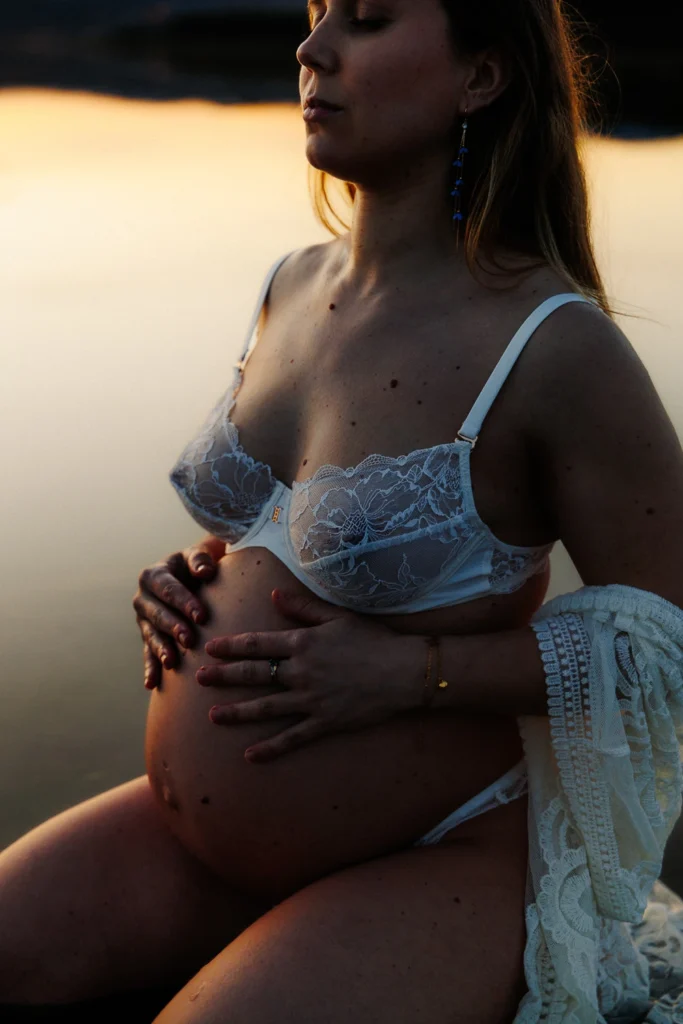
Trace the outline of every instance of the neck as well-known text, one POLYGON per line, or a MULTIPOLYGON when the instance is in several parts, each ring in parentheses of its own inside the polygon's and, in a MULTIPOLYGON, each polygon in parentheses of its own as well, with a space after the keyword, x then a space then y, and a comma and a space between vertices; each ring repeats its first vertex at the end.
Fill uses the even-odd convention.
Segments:
POLYGON ((452 218, 454 201, 450 195, 450 166, 445 173, 441 161, 439 170, 430 172, 413 168, 402 181, 395 181, 381 188, 358 186, 354 203, 351 231, 345 239, 344 261, 341 273, 344 286, 361 298, 384 294, 404 287, 414 280, 424 280, 443 273, 451 280, 461 273, 469 275, 464 258, 464 224, 460 224, 460 245, 456 249, 456 234, 452 218))

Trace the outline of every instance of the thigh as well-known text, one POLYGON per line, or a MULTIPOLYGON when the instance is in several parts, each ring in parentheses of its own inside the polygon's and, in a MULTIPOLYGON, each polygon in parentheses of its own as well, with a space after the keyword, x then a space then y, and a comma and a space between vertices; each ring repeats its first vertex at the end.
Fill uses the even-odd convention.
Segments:
POLYGON ((335 873, 298 892, 261 917, 194 977, 157 1017, 154 1024, 287 1024, 490 1024, 510 1024, 526 991, 522 957, 526 941, 524 906, 527 858, 496 844, 456 839, 452 832, 448 843, 404 851, 335 873))
POLYGON ((0 854, 0 1002, 75 1002, 127 989, 177 984, 177 988, 263 912, 196 861, 169 832, 158 811, 147 777, 142 776, 63 812, 31 831, 0 854))

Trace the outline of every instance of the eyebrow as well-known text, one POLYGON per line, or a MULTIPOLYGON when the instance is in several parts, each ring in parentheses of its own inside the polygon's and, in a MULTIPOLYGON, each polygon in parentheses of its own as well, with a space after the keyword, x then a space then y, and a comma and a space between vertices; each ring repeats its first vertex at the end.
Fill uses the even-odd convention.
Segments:
POLYGON ((308 17, 310 18, 314 12, 325 4, 326 0, 307 0, 307 8, 306 8, 308 17))
POLYGON ((315 16, 318 10, 323 7, 324 0, 307 0, 306 14, 306 18, 309 26, 312 26, 315 19, 315 16))

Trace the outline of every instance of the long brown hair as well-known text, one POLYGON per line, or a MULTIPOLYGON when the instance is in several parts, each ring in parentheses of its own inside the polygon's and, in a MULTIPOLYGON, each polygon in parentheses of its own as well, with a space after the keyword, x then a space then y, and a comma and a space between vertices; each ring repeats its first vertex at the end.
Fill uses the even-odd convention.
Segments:
MULTIPOLYGON (((473 55, 493 46, 501 52, 508 65, 511 80, 502 94, 489 106, 469 116, 468 151, 462 206, 465 217, 464 247, 468 267, 475 277, 480 253, 503 272, 496 258, 496 248, 502 245, 532 259, 532 266, 550 266, 580 292, 596 301, 608 315, 612 315, 590 236, 590 212, 587 184, 580 152, 582 137, 588 130, 588 118, 594 107, 593 82, 579 45, 578 26, 572 23, 564 0, 439 0, 447 13, 454 54, 473 55)), ((351 226, 335 208, 330 192, 330 174, 309 166, 309 187, 316 217, 336 238, 342 235, 334 220, 346 231, 351 226)), ((357 187, 345 181, 339 187, 347 204, 353 205, 357 187)))

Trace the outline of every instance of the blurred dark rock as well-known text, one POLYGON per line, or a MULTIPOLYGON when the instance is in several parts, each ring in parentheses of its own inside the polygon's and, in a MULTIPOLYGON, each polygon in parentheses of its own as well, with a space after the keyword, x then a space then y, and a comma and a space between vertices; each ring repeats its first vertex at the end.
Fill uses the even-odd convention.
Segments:
MULTIPOLYGON (((294 53, 305 31, 304 0, 34 0, 12 4, 7 0, 0 6, 0 86, 37 86, 98 91, 159 100, 193 96, 221 102, 250 102, 298 99, 298 66, 294 53)), ((641 135, 683 132, 683 48, 677 28, 675 5, 648 4, 647 14, 612 0, 577 0, 568 9, 579 25, 583 46, 597 81, 595 109, 591 117, 591 129, 609 134, 641 135)))
POLYGON ((172 17, 219 12, 226 15, 251 13, 264 18, 273 13, 286 13, 294 15, 305 10, 305 0, 25 0, 21 4, 6 0, 0 7, 0 34, 30 31, 43 28, 71 32, 96 26, 107 28, 115 25, 153 23, 172 17))

